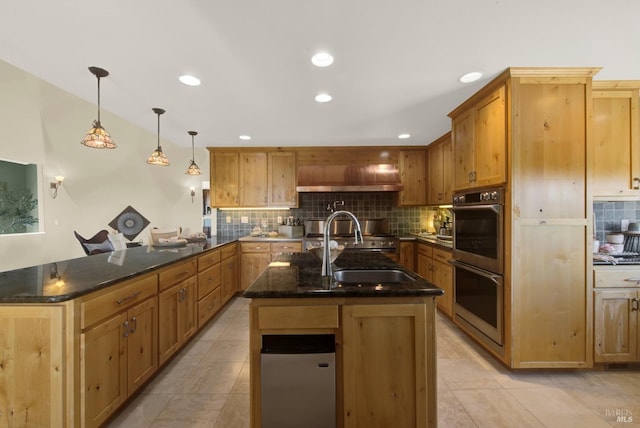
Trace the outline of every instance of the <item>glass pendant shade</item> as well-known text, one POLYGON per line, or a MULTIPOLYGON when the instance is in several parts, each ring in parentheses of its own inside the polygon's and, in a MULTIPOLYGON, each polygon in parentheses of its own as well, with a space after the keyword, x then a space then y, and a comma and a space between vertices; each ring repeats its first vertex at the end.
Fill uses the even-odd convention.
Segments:
POLYGON ((101 149, 105 148, 112 149, 118 147, 113 141, 110 135, 102 126, 100 120, 100 78, 108 76, 110 72, 98 67, 89 67, 89 71, 96 76, 97 80, 98 96, 98 109, 97 120, 94 121, 92 127, 80 143, 88 147, 101 149))
POLYGON ((170 165, 168 159, 164 154, 160 145, 160 115, 166 112, 165 110, 160 108, 153 108, 154 113, 156 113, 158 117, 157 147, 151 155, 147 160, 147 163, 153 165, 166 166, 170 165))
POLYGON ((194 149, 194 136, 198 134, 197 133, 196 131, 188 131, 188 134, 191 135, 192 141, 192 159, 188 168, 185 174, 190 175, 201 175, 201 172, 198 166, 195 162, 194 149))

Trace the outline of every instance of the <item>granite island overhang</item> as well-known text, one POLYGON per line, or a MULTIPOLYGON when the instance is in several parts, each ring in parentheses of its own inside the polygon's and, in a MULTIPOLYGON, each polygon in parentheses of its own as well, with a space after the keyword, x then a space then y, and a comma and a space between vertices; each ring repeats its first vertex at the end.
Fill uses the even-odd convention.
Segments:
POLYGON ((442 290, 383 255, 375 253, 350 253, 346 250, 334 262, 334 273, 343 270, 398 270, 409 277, 408 281, 345 283, 321 275, 321 262, 309 253, 300 253, 283 256, 272 263, 243 294, 250 299, 250 366, 251 428, 263 427, 262 372, 262 354, 263 340, 266 336, 309 335, 332 335, 335 342, 335 412, 337 427, 363 426, 380 427, 437 427, 436 377, 435 298, 443 294, 442 290))

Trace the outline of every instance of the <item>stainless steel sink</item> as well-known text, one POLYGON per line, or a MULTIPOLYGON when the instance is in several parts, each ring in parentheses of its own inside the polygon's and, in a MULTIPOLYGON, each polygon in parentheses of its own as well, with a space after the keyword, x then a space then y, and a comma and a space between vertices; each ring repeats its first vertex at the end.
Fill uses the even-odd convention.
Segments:
POLYGON ((395 283, 411 281, 415 281, 415 278, 400 270, 394 269, 346 269, 344 270, 335 271, 333 274, 334 279, 342 283, 395 283))

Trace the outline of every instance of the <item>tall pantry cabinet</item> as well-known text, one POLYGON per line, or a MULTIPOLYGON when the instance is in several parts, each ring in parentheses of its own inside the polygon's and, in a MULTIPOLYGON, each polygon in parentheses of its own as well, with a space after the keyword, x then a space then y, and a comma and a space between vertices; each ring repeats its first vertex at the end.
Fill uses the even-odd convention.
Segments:
POLYGON ((461 172, 459 159, 472 148, 476 171, 495 171, 482 183, 505 186, 504 245, 504 352, 495 354, 512 368, 581 368, 593 366, 592 337, 591 257, 590 250, 592 232, 592 203, 588 177, 592 120, 592 77, 600 68, 508 68, 450 114, 455 162, 456 188, 481 187, 480 176, 468 167, 461 172), (496 145, 504 135, 505 145, 496 145), (503 180, 499 179, 502 168, 505 172, 503 180))

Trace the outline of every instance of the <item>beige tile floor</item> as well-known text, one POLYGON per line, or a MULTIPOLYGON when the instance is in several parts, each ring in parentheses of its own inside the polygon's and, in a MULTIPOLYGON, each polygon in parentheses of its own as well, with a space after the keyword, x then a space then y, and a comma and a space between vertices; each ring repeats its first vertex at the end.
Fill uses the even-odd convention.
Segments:
MULTIPOLYGON (((562 427, 640 427, 640 371, 593 371, 573 373, 524 372, 513 373, 499 364, 458 330, 448 319, 438 316, 437 322, 438 354, 438 421, 440 427, 562 427), (617 416, 632 418, 631 422, 617 422, 617 416)), ((152 382, 110 423, 108 427, 189 427, 244 428, 249 426, 248 300, 238 297, 228 304, 152 382)))

